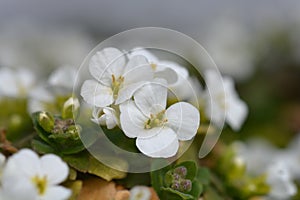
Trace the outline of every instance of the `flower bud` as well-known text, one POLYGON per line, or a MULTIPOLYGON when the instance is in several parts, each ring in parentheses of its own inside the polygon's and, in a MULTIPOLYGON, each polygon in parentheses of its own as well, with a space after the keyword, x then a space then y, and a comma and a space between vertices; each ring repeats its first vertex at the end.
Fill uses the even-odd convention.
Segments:
POLYGON ((45 131, 50 132, 53 130, 54 126, 54 118, 50 113, 46 112, 40 112, 38 115, 38 123, 45 131))
POLYGON ((185 178, 187 174, 187 170, 186 167, 182 166, 181 166, 179 167, 178 167, 174 169, 174 173, 177 174, 183 178, 185 178))
POLYGON ((80 106, 79 102, 77 98, 70 97, 64 104, 62 110, 62 118, 64 119, 71 118, 75 118, 78 112, 80 106))
POLYGON ((180 189, 180 183, 178 181, 174 181, 172 185, 171 186, 172 189, 179 191, 180 189))
POLYGON ((187 180, 183 180, 180 182, 181 190, 184 192, 190 192, 192 188, 192 182, 190 180, 186 179, 187 180))

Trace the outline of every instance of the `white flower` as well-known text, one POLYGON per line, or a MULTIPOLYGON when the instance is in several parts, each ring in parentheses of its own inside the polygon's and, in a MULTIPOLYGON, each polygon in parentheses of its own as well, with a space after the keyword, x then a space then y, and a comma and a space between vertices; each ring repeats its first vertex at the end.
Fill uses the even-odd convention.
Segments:
POLYGON ((91 120, 97 124, 102 125, 106 125, 108 129, 112 129, 113 128, 117 125, 119 124, 118 119, 116 115, 116 111, 112 108, 108 107, 103 107, 105 108, 93 108, 93 112, 92 114, 93 118, 91 120))
POLYGON ((150 200, 151 198, 151 192, 149 188, 145 186, 137 186, 133 187, 130 191, 130 199, 128 200, 150 200))
POLYGON ((271 189, 269 196, 272 199, 276 199, 281 200, 288 199, 297 193, 297 189, 295 184, 294 184, 290 173, 285 163, 278 161, 280 162, 275 162, 271 163, 267 171, 267 183, 270 185, 271 189))
POLYGON ((3 172, 2 183, 2 191, 9 199, 20 200, 63 200, 68 199, 71 193, 70 190, 58 185, 66 179, 68 175, 69 170, 67 165, 57 156, 52 154, 45 155, 39 158, 37 154, 31 150, 27 149, 23 149, 18 152, 9 158, 3 172))
POLYGON ((89 66, 90 74, 97 80, 86 80, 83 84, 81 90, 81 95, 86 102, 92 105, 99 107, 106 107, 112 104, 119 104, 127 100, 132 97, 133 93, 140 87, 143 82, 148 81, 153 79, 153 73, 149 64, 147 60, 144 56, 133 56, 126 64, 126 58, 123 53, 119 50, 115 48, 106 48, 96 53, 91 59, 89 66))
POLYGON ((136 143, 139 150, 144 154, 150 157, 170 157, 175 155, 178 149, 179 144, 178 140, 183 140, 183 141, 192 139, 195 135, 199 126, 200 120, 200 115, 198 110, 190 104, 184 102, 180 102, 172 105, 166 109, 167 92, 167 88, 158 82, 151 82, 153 83, 148 83, 135 92, 134 97, 134 101, 130 100, 120 105, 120 112, 121 110, 120 119, 121 127, 125 134, 126 135, 131 138, 137 138, 136 143))
POLYGON ((154 77, 157 78, 165 79, 171 92, 172 95, 181 100, 186 100, 192 98, 194 95, 192 85, 191 86, 192 81, 186 68, 174 62, 163 60, 158 59, 154 54, 147 50, 143 48, 134 48, 129 55, 129 57, 132 57, 138 55, 142 55, 146 57, 150 63, 151 66, 154 72, 154 77))
POLYGON ((26 69, 20 68, 16 69, 8 68, 1 68, 0 71, 0 78, 1 82, 0 87, 0 98, 1 96, 10 97, 26 97, 28 93, 33 86, 35 82, 35 78, 34 74, 30 71, 26 69))
POLYGON ((236 20, 228 19, 223 19, 214 24, 213 22, 213 27, 209 30, 208 35, 204 41, 207 43, 206 46, 209 53, 218 66, 220 71, 225 74, 233 77, 239 80, 246 80, 253 75, 255 65, 253 64, 254 59, 249 47, 250 37, 245 27, 242 27, 242 24, 237 22, 236 20))
POLYGON ((248 113, 248 108, 246 104, 239 98, 234 87, 234 83, 233 79, 224 76, 222 80, 218 75, 217 71, 213 70, 206 70, 204 73, 204 77, 207 87, 207 91, 206 100, 207 104, 205 110, 206 116, 211 117, 211 121, 217 126, 221 126, 224 118, 225 117, 226 122, 235 130, 239 130, 242 124, 246 118, 248 113), (222 86, 223 83, 224 89, 222 86))
POLYGON ((29 95, 28 106, 28 112, 31 113, 44 110, 47 109, 47 106, 54 104, 57 99, 58 98, 71 96, 73 89, 73 84, 74 86, 77 70, 75 67, 67 66, 62 66, 57 69, 52 73, 47 81, 47 83, 44 83, 33 88, 29 95))

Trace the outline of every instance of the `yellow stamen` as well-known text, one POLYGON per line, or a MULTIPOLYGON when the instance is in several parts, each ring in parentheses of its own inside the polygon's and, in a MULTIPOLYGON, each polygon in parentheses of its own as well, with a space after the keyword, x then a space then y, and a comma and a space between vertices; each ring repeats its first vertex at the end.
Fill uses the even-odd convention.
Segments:
POLYGON ((45 176, 42 177, 36 176, 32 178, 32 181, 36 187, 38 191, 39 195, 41 195, 45 194, 47 186, 47 177, 45 176))

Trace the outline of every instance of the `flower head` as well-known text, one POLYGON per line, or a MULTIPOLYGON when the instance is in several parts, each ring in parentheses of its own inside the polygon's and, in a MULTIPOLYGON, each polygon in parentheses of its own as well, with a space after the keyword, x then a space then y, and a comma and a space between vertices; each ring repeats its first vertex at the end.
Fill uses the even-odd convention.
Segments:
POLYGON ((130 191, 130 199, 128 200, 150 200, 151 198, 151 192, 149 188, 145 186, 137 186, 133 187, 130 191))
POLYGON ((0 79, 2 83, 1 85, 0 83, 0 98, 1 96, 10 97, 26 97, 31 88, 34 86, 35 80, 34 74, 30 71, 26 69, 21 68, 17 69, 5 68, 1 68, 0 71, 0 79))
POLYGON ((47 82, 37 86, 33 88, 29 95, 28 110, 29 113, 46 110, 56 112, 61 112, 54 106, 61 104, 71 96, 76 76, 76 68, 69 66, 62 66, 55 70, 50 76, 47 82))
POLYGON ((269 196, 273 199, 288 199, 297 193, 297 189, 295 184, 294 184, 289 170, 287 165, 285 163, 276 161, 278 162, 271 163, 273 164, 268 167, 267 174, 268 175, 267 180, 268 184, 271 186, 271 190, 269 194, 269 196))
POLYGON ((93 118, 91 120, 95 123, 101 125, 106 125, 108 129, 112 129, 113 128, 120 123, 116 115, 116 111, 112 108, 108 107, 102 108, 97 108, 95 107, 92 114, 93 118))
POLYGON ((115 48, 107 48, 98 52, 91 58, 89 66, 90 74, 97 80, 86 80, 83 84, 81 90, 81 95, 86 102, 92 105, 99 107, 105 107, 109 106, 113 104, 119 104, 127 100, 132 97, 133 93, 140 87, 142 82, 148 81, 153 79, 153 73, 149 64, 147 60, 143 55, 135 56, 130 59, 126 63, 126 58, 123 53, 119 50, 115 48))
POLYGON ((235 130, 239 130, 246 117, 248 113, 248 109, 246 104, 241 100, 239 98, 234 87, 233 79, 226 77, 222 79, 219 78, 217 71, 212 70, 208 70, 204 72, 204 77, 208 90, 207 89, 206 99, 207 105, 205 111, 207 116, 210 116, 213 123, 218 126, 222 125, 223 118, 225 117, 226 122, 235 130), (223 80, 223 84, 224 88, 223 89, 221 81, 219 80, 223 80))
POLYGON ((63 187, 58 185, 66 179, 68 175, 68 167, 58 156, 50 154, 42 156, 40 159, 37 154, 31 150, 27 149, 23 149, 9 158, 3 172, 2 185, 2 190, 5 195, 11 199, 18 200, 41 200, 39 199, 48 200, 63 200, 68 198, 71 194, 69 190, 63 187))
POLYGON ((134 97, 134 101, 130 100, 120 105, 120 121, 122 129, 127 136, 131 138, 137 138, 136 143, 139 150, 146 155, 152 157, 170 157, 175 155, 179 146, 178 140, 191 140, 195 135, 199 126, 200 120, 200 115, 198 110, 190 104, 183 102, 174 104, 168 108, 166 108, 167 93, 167 89, 164 81, 161 80, 157 82, 148 83, 135 92, 134 97))

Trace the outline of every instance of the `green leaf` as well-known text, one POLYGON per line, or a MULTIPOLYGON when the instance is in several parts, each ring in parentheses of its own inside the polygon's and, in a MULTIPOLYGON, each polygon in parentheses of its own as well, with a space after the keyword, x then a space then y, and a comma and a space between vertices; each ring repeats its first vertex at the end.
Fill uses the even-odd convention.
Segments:
POLYGON ((33 139, 31 143, 32 148, 36 151, 41 154, 54 153, 56 152, 50 145, 43 141, 39 139, 33 139))
POLYGON ((170 200, 168 199, 173 200, 195 200, 195 199, 192 195, 179 192, 179 191, 174 190, 170 188, 161 188, 161 194, 160 198, 163 199, 170 200))
MULTIPOLYGON (((108 181, 112 180, 113 179, 121 179, 126 177, 126 173, 124 172, 113 169, 103 164, 86 151, 84 151, 77 154, 69 155, 64 155, 63 154, 62 159, 66 162, 72 167, 81 172, 85 173, 89 173, 100 177, 108 181)), ((116 160, 115 164, 119 166, 123 166, 124 170, 127 166, 127 163, 122 160, 114 158, 110 158, 116 160)))
POLYGON ((205 185, 208 185, 210 182, 210 177, 211 177, 209 169, 202 167, 200 169, 199 167, 197 174, 196 179, 200 182, 205 185))
POLYGON ((52 146, 53 145, 50 139, 49 140, 49 136, 51 133, 44 130, 40 125, 38 120, 39 114, 42 112, 36 112, 32 114, 32 122, 33 120, 34 127, 37 132, 38 136, 44 140, 45 141, 52 146))
POLYGON ((171 166, 170 165, 166 165, 168 164, 166 160, 161 160, 155 160, 152 164, 151 168, 154 169, 160 168, 158 167, 161 166, 161 162, 166 162, 163 164, 167 166, 163 168, 158 170, 151 170, 151 182, 152 186, 157 193, 159 195, 160 195, 161 189, 165 185, 164 181, 165 175, 171 168, 171 166))
POLYGON ((198 200, 199 196, 203 193, 203 185, 199 182, 196 180, 195 179, 192 183, 192 190, 189 192, 187 193, 193 196, 193 198, 194 196, 196 200, 198 200))
MULTIPOLYGON (((68 129, 66 133, 52 134, 53 133, 47 131, 40 125, 39 121, 39 117, 41 114, 46 112, 36 112, 32 114, 32 120, 36 131, 38 135, 41 139, 47 143, 54 149, 61 154, 74 154, 84 150, 86 148, 85 147, 79 137, 73 137, 73 135, 68 133, 68 129)), ((80 134, 80 133, 81 132, 77 133, 80 134)))

